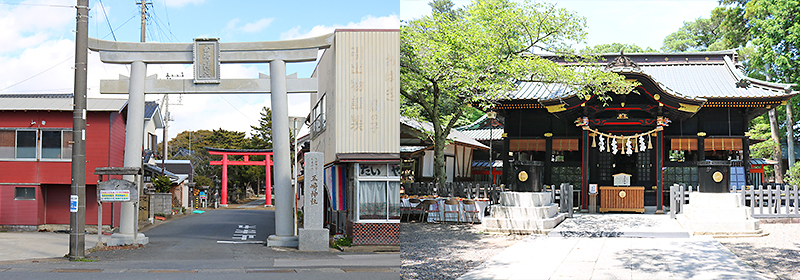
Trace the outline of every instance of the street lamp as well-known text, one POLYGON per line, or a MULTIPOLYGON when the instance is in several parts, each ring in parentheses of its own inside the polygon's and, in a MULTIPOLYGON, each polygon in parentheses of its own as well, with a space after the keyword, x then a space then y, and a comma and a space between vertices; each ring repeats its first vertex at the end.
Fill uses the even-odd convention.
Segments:
POLYGON ((490 120, 490 137, 489 142, 490 146, 489 159, 489 169, 490 180, 491 184, 494 184, 493 169, 493 159, 492 150, 493 134, 494 120, 496 117, 496 112, 492 111, 488 111, 486 114, 488 119, 490 120))

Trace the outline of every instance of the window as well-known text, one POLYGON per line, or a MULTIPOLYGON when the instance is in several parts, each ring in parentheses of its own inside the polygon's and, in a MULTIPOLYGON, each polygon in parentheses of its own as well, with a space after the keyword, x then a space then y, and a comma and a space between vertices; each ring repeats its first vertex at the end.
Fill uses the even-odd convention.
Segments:
POLYGON ((42 129, 41 130, 27 129, 4 129, 0 131, 0 159, 70 159, 72 151, 72 132, 68 130, 42 129))
POLYGON ((15 130, 0 130, 0 158, 15 158, 15 130))
POLYGON ((16 145, 17 149, 16 154, 16 158, 36 158, 36 130, 29 131, 23 130, 18 130, 16 140, 17 138, 16 145))
POLYGON ((399 220, 400 186, 400 181, 401 169, 399 163, 380 163, 378 164, 356 164, 356 168, 358 172, 358 185, 357 190, 358 204, 358 220, 377 220, 381 221, 394 220, 399 220))
POLYGON ((325 113, 326 109, 326 96, 324 93, 315 106, 312 110, 311 115, 311 121, 310 126, 312 134, 312 137, 315 137, 325 130, 326 124, 326 117, 325 113))
POLYGON ((740 166, 732 166, 730 171, 731 176, 730 177, 731 189, 735 190, 739 190, 743 187, 742 186, 746 185, 744 167, 740 166))
POLYGON ((679 184, 683 183, 688 186, 692 186, 697 187, 699 181, 698 178, 698 168, 695 166, 691 167, 665 167, 663 174, 663 182, 664 189, 667 189, 674 184, 679 184))
POLYGON ((568 183, 574 186, 580 186, 582 180, 581 167, 570 167, 566 166, 562 167, 554 166, 552 174, 552 185, 559 185, 562 183, 568 183))
POLYGON ((651 151, 643 151, 638 153, 637 154, 637 179, 640 185, 650 181, 651 177, 652 164, 651 157, 651 151))
POLYGON ((15 200, 34 200, 36 199, 35 192, 35 187, 16 187, 15 190, 15 200))

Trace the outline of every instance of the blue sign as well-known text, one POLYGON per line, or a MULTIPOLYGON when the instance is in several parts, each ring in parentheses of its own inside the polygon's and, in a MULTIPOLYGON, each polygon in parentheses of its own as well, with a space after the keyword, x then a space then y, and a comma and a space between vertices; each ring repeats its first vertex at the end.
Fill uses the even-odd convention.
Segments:
POLYGON ((70 212, 78 212, 78 196, 76 195, 71 195, 70 198, 70 212))

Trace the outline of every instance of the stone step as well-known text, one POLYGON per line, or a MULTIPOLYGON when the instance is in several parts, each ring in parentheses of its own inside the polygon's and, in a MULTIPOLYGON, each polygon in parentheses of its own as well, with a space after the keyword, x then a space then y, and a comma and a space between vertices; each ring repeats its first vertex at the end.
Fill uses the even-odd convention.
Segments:
POLYGON ((482 225, 485 231, 490 232, 513 233, 522 234, 545 233, 554 228, 566 218, 567 214, 565 213, 561 213, 553 217, 544 219, 510 219, 492 218, 488 217, 484 218, 482 225))
POLYGON ((499 197, 499 201, 500 205, 505 206, 530 207, 536 207, 548 205, 552 204, 551 193, 545 192, 502 192, 499 197))
POLYGON ((492 206, 490 218, 507 219, 547 219, 556 216, 558 209, 558 205, 554 204, 549 204, 551 205, 536 207, 524 207, 502 206, 492 206))

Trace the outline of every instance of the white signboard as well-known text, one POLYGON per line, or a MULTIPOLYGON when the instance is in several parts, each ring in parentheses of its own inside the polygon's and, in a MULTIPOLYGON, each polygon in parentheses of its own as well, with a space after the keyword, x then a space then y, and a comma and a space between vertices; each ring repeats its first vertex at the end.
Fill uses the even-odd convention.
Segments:
POLYGON ((70 212, 76 213, 77 211, 78 213, 78 199, 79 199, 78 195, 70 195, 70 212))
POLYGON ((130 190, 100 190, 100 198, 101 202, 125 202, 130 201, 131 198, 130 194, 130 190))
POLYGON ((597 190, 598 184, 589 184, 589 193, 592 194, 597 194, 597 190))

